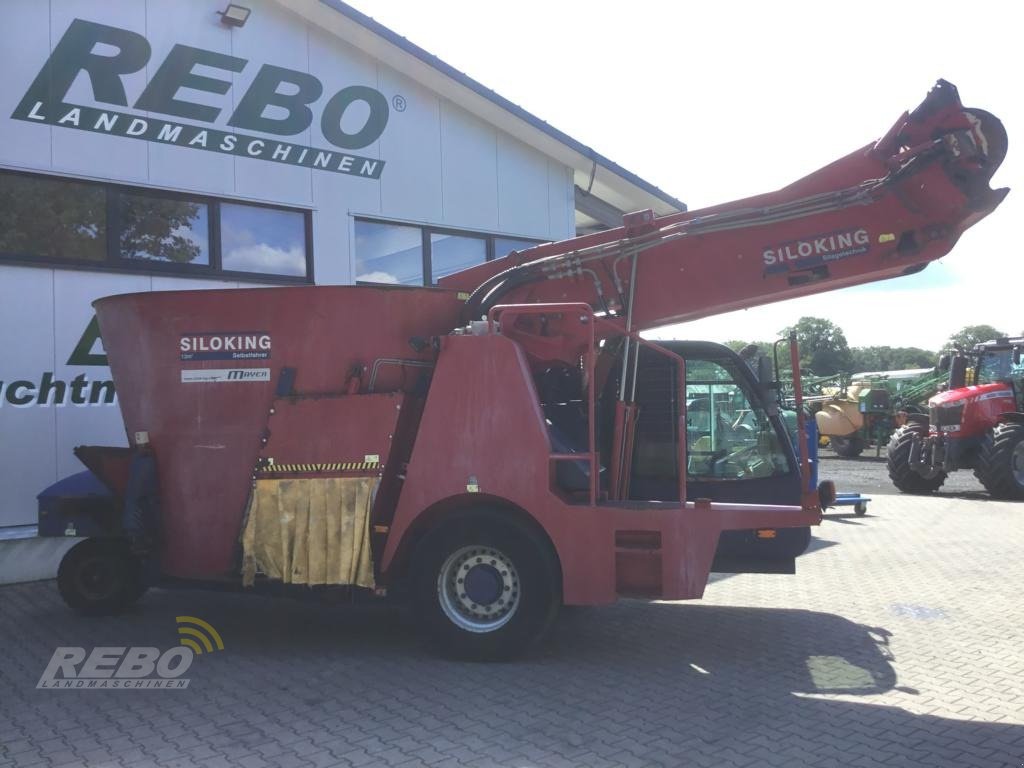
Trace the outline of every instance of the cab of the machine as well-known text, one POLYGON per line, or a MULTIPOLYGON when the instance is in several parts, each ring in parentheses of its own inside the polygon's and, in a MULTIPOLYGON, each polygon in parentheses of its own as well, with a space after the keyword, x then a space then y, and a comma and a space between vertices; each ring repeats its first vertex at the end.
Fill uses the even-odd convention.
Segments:
MULTIPOLYGON (((685 436, 676 427, 678 409, 677 368, 665 357, 642 349, 638 366, 636 395, 639 409, 630 492, 634 499, 678 500, 678 471, 675 459, 681 438, 685 440, 688 499, 705 498, 718 502, 800 505, 804 486, 800 475, 795 423, 780 407, 770 381, 760 382, 755 368, 725 345, 704 341, 669 341, 656 342, 685 360, 685 436)), ((809 527, 723 532, 712 569, 719 572, 751 572, 792 573, 795 569, 795 557, 804 552, 810 541, 809 527)), ((811 475, 806 481, 811 489, 817 486, 817 442, 812 419, 807 419, 811 475)))

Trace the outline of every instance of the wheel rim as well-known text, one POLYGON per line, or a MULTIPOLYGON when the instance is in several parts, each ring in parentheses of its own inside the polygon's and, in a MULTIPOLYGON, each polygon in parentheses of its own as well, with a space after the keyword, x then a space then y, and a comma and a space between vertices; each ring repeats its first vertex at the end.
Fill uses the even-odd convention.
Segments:
POLYGON ((1011 460, 1012 470, 1014 478, 1018 486, 1024 487, 1024 441, 1021 441, 1014 447, 1011 460))
POLYGON ((91 601, 101 601, 111 596, 116 592, 118 580, 115 567, 105 558, 95 557, 84 561, 78 569, 76 583, 81 594, 91 601))
POLYGON ((486 546, 466 546, 449 555, 440 571, 437 586, 440 605, 447 618, 463 630, 476 633, 494 632, 509 622, 517 611, 521 597, 520 583, 517 571, 511 560, 498 549, 486 546))

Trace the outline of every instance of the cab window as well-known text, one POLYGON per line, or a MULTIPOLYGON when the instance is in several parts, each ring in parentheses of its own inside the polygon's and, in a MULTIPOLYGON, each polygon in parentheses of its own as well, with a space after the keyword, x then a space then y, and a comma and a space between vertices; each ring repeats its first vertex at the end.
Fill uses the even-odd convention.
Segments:
POLYGON ((976 383, 981 384, 996 383, 1017 380, 1024 377, 1024 356, 1019 356, 1015 363, 1013 351, 1009 349, 986 352, 981 356, 976 383))
MULTIPOLYGON (((737 366, 743 365, 729 359, 695 359, 687 356, 686 415, 687 473, 689 482, 735 481, 789 474, 790 469, 786 452, 772 424, 737 366)), ((633 499, 670 500, 678 499, 678 455, 679 435, 678 370, 669 358, 643 349, 639 360, 636 397, 639 407, 630 494, 633 499)))
POLYGON ((761 407, 755 407, 735 369, 733 361, 689 360, 687 366, 686 406, 687 474, 694 479, 750 479, 785 474, 789 471, 788 459, 773 425, 761 407))

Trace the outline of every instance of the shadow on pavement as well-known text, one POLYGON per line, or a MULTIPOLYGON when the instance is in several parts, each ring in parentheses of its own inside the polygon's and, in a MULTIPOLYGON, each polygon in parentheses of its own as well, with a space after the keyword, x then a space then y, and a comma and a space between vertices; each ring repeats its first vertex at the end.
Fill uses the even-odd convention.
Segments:
POLYGON ((819 453, 819 460, 824 463, 833 461, 842 462, 876 464, 885 464, 886 460, 884 449, 882 455, 876 457, 873 452, 869 454, 866 453, 855 457, 844 457, 832 454, 819 453))
POLYGON ((206 743, 228 738, 219 752, 273 740, 283 724, 302 724, 303 741, 331 752, 343 766, 355 751, 375 755, 372 764, 424 764, 448 756, 465 765, 798 766, 1016 766, 1024 752, 1024 726, 912 714, 897 707, 848 700, 889 694, 888 700, 912 701, 917 692, 897 685, 888 630, 813 611, 625 601, 609 607, 566 611, 540 655, 510 664, 471 664, 439 659, 422 650, 409 621, 396 609, 319 604, 198 592, 154 591, 132 615, 109 619, 75 619, 52 597, 39 598, 52 584, 8 588, 32 620, 23 625, 47 638, 44 646, 16 658, 5 680, 0 713, 14 721, 60 716, 60 729, 96 729, 99 724, 149 711, 175 722, 229 723, 226 731, 212 729, 206 743), (171 645, 176 642, 174 616, 199 616, 211 622, 224 638, 225 651, 198 657, 190 673, 193 687, 179 695, 129 691, 63 696, 34 689, 35 679, 55 645, 171 645), (385 731, 403 746, 389 751, 385 731))
POLYGON ((858 515, 855 513, 845 513, 827 512, 822 515, 823 521, 828 521, 850 525, 863 525, 861 521, 873 517, 869 511, 863 515, 858 515))

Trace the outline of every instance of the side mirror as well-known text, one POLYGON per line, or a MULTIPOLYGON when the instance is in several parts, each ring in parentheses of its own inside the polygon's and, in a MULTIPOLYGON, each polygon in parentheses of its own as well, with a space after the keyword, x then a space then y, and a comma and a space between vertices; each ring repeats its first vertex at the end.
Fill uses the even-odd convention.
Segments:
POLYGON ((939 357, 937 366, 937 370, 943 373, 949 370, 951 360, 951 356, 947 353, 948 354, 943 354, 939 357))
POLYGON ((1012 356, 1014 366, 1020 366, 1022 351, 1020 347, 1015 347, 1014 346, 1012 356))

